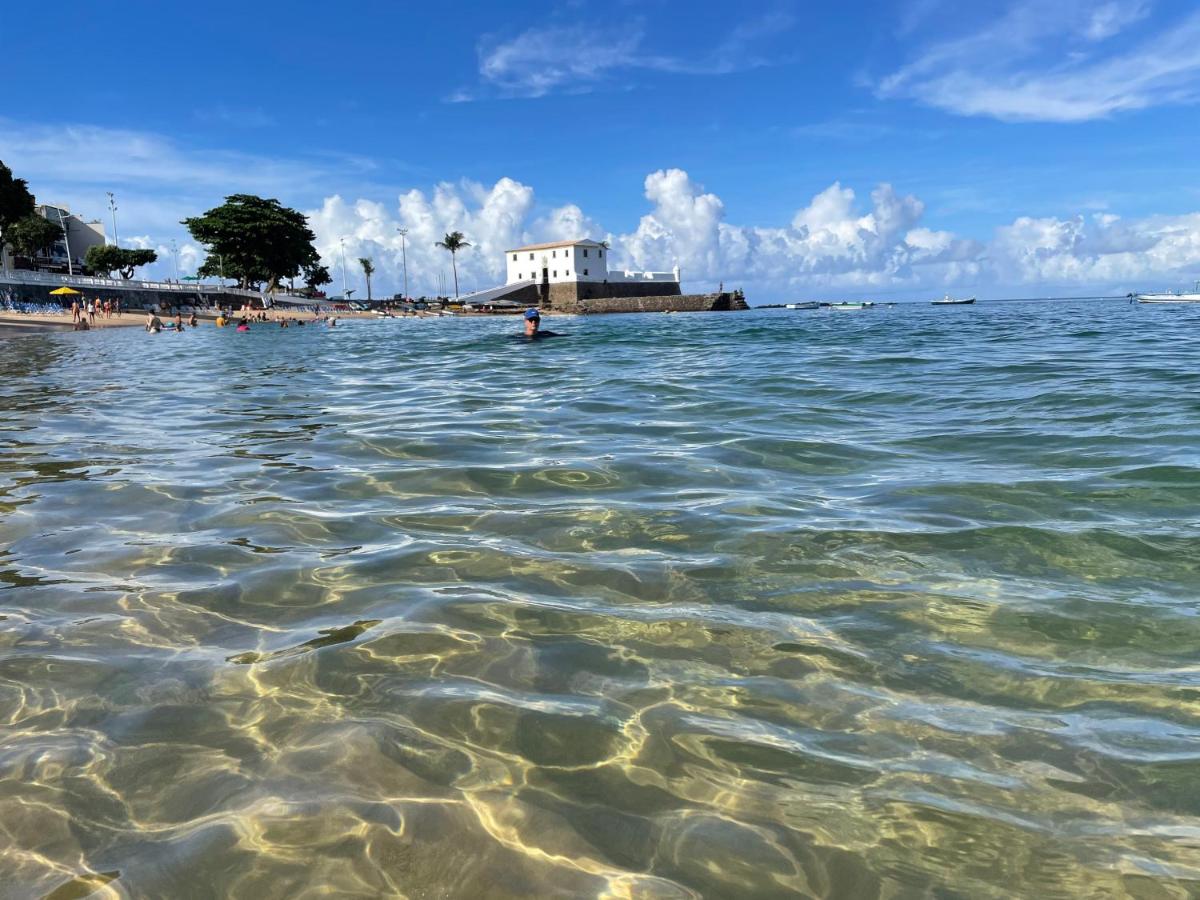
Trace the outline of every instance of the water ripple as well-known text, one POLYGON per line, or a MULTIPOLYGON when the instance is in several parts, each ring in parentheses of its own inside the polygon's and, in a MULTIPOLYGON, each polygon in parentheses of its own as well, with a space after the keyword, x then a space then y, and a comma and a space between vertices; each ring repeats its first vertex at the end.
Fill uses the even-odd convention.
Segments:
POLYGON ((1200 376, 1187 363, 1200 349, 1200 310, 1081 303, 826 313, 604 317, 563 320, 569 338, 532 346, 505 340, 511 322, 401 320, 283 331, 57 334, 0 340, 0 821, 6 847, 0 877, 13 896, 463 896, 1180 897, 1200 894, 1200 616, 1200 376))

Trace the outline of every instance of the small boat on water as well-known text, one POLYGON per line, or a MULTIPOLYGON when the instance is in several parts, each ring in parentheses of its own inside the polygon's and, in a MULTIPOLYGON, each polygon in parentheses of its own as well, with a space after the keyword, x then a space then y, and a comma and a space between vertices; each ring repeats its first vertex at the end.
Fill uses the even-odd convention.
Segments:
POLYGON ((806 310, 817 309, 820 307, 820 303, 816 301, 809 302, 802 302, 785 304, 785 309, 796 310, 806 310))
POLYGON ((943 299, 931 301, 931 305, 970 305, 976 302, 976 297, 964 298, 953 298, 946 294, 943 299))
POLYGON ((874 302, 868 301, 853 303, 844 300, 843 302, 830 304, 830 308, 834 310, 845 311, 853 311, 866 309, 875 306, 874 302))
POLYGON ((1137 302, 1147 304, 1200 303, 1200 281, 1196 281, 1195 291, 1187 293, 1180 292, 1148 293, 1135 295, 1137 302))

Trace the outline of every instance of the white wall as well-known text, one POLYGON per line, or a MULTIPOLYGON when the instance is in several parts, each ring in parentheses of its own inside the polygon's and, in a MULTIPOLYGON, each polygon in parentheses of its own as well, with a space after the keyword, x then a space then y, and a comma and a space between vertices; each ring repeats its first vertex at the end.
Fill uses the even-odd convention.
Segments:
MULTIPOLYGON (((106 244, 106 240, 103 223, 97 221, 87 222, 69 211, 66 207, 39 204, 37 211, 55 225, 65 224, 73 263, 81 267, 89 246, 106 244), (61 221, 57 213, 60 208, 64 214, 61 221)), ((55 255, 65 265, 65 246, 61 239, 56 242, 55 255)))
POLYGON ((676 266, 671 272, 627 271, 612 271, 608 273, 608 280, 616 282, 639 282, 652 281, 674 283, 680 282, 680 269, 676 266))
POLYGON ((608 250, 601 247, 582 247, 575 245, 532 251, 509 251, 506 255, 507 284, 530 279, 541 281, 543 268, 547 270, 549 283, 564 283, 580 281, 604 281, 607 277, 607 264, 608 250))

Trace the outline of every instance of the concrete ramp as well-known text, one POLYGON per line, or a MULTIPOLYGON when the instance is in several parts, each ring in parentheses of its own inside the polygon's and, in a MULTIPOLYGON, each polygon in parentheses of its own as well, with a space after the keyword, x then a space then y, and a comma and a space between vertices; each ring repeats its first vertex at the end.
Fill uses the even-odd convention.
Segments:
POLYGON ((530 279, 460 295, 456 302, 464 304, 483 305, 507 298, 511 295, 525 290, 538 284, 537 280, 530 279))

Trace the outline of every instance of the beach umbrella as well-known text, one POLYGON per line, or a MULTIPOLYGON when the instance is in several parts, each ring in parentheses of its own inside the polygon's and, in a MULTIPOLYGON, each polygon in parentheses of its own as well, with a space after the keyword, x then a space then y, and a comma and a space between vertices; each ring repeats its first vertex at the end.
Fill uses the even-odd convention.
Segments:
POLYGON ((82 293, 69 287, 64 286, 50 292, 51 295, 78 295, 82 293))

